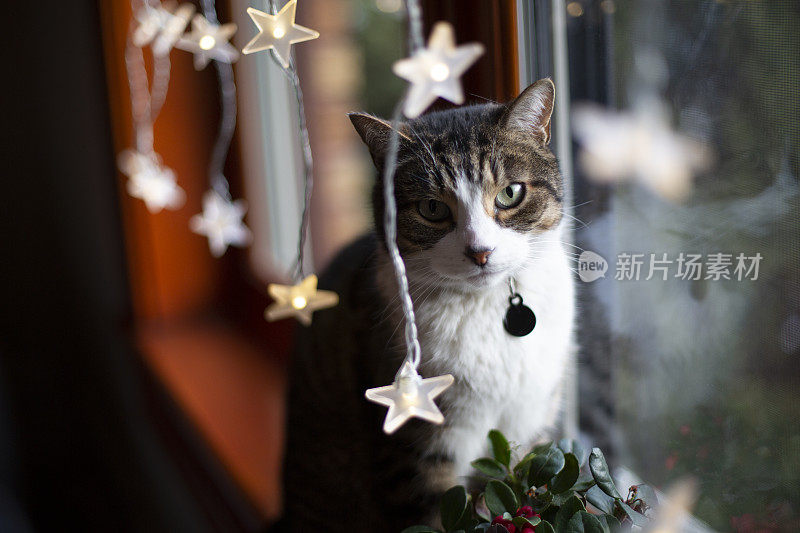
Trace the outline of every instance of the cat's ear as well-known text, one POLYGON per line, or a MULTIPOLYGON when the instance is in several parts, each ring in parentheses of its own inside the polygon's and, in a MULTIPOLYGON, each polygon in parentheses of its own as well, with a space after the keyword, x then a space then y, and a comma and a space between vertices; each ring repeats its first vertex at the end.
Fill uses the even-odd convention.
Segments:
MULTIPOLYGON (((382 167, 387 149, 392 128, 389 122, 365 113, 349 113, 348 116, 359 135, 368 148, 375 164, 378 168, 382 167)), ((401 125, 398 131, 401 143, 412 142, 410 138, 403 130, 405 126, 401 125)))
POLYGON ((509 103, 502 122, 503 127, 526 134, 535 136, 544 144, 548 144, 550 140, 550 121, 553 109, 555 93, 554 83, 548 78, 537 81, 527 88, 513 101, 509 103))

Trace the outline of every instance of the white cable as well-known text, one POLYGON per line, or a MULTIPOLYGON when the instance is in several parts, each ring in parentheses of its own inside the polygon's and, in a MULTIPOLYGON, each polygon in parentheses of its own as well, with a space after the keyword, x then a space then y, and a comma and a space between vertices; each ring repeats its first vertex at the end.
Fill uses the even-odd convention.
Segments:
MULTIPOLYGON (((394 179, 399 148, 399 130, 403 106, 404 106, 407 95, 399 102, 394 112, 391 123, 391 129, 383 171, 384 195, 384 229, 386 244, 395 272, 405 323, 404 333, 406 348, 406 357, 395 378, 396 380, 400 378, 406 362, 410 363, 416 373, 421 359, 421 351, 413 306, 405 266, 397 244, 397 208, 394 187, 394 179)), ((422 33, 422 13, 417 0, 406 0, 409 29, 409 55, 411 56, 424 45, 422 33)))
MULTIPOLYGON (((213 190, 220 196, 231 202, 228 182, 224 175, 224 169, 231 143, 236 127, 237 111, 236 88, 232 64, 222 61, 214 61, 220 90, 220 111, 221 115, 219 130, 212 152, 209 168, 209 176, 213 190)), ((204 16, 211 23, 218 26, 219 22, 214 0, 202 0, 201 4, 204 16)))
MULTIPOLYGON (((151 85, 148 79, 143 50, 132 43, 132 36, 137 23, 133 19, 130 24, 126 43, 125 58, 131 101, 136 150, 144 154, 153 154, 154 148, 153 125, 158 116, 166 98, 170 76, 171 65, 168 55, 153 58, 153 80, 151 85)), ((140 2, 132 0, 131 4, 132 14, 140 7, 146 9, 158 9, 154 6, 155 0, 144 0, 140 2)))
MULTIPOLYGON (((299 233, 296 264, 293 273, 294 282, 298 282, 303 278, 304 266, 304 256, 310 216, 310 206, 313 189, 313 159, 304 107, 304 99, 292 52, 288 59, 289 67, 285 69, 273 54, 271 54, 274 61, 287 77, 292 85, 296 100, 298 119, 298 126, 303 157, 304 177, 304 202, 299 233)), ((267 9, 274 15, 278 13, 277 6, 275 0, 267 0, 267 9)))

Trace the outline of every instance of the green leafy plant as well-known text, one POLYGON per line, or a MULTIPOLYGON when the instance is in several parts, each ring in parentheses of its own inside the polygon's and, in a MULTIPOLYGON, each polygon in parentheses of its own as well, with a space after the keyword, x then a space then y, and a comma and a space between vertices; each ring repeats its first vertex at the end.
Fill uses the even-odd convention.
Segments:
MULTIPOLYGON (((619 492, 612 478, 603 453, 598 447, 588 453, 577 441, 565 439, 537 446, 515 465, 511 464, 511 446, 503 434, 493 429, 488 435, 492 457, 482 457, 470 463, 486 481, 483 492, 472 496, 463 485, 452 487, 442 497, 440 506, 441 522, 444 532, 477 533, 610 533, 627 529, 632 525, 645 526, 649 520, 646 513, 656 503, 655 490, 645 485, 630 487, 625 499, 619 492)), ((402 533, 439 533, 443 531, 429 526, 413 526, 405 529, 402 533)))

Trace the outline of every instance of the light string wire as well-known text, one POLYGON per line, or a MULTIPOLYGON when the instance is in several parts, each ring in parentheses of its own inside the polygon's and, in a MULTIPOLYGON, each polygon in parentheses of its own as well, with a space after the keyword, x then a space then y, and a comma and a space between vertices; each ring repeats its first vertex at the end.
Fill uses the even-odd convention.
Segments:
MULTIPOLYGON (((289 67, 284 69, 273 52, 271 54, 274 61, 287 77, 292 85, 297 105, 298 123, 299 133, 302 149, 304 173, 304 202, 299 233, 296 263, 292 275, 295 282, 299 282, 303 278, 304 266, 304 258, 310 215, 310 206, 313 189, 313 159, 306 119, 303 94, 298 76, 293 52, 290 52, 289 67)), ((274 16, 279 12, 275 0, 267 0, 268 9, 274 16)))
POLYGON ((153 71, 152 82, 149 82, 143 49, 133 44, 133 35, 137 24, 135 14, 139 8, 150 10, 160 9, 160 2, 156 8, 157 0, 144 0, 140 3, 136 0, 131 0, 132 18, 127 36, 124 56, 130 93, 135 143, 138 152, 154 156, 154 138, 153 127, 166 99, 170 77, 171 64, 168 54, 158 56, 153 54, 153 71))
MULTIPOLYGON (((237 114, 236 86, 232 64, 224 61, 214 60, 220 92, 220 110, 221 116, 218 134, 212 152, 209 168, 210 183, 213 190, 220 196, 228 201, 232 201, 229 188, 229 183, 224 174, 225 165, 236 126, 237 114)), ((219 25, 218 17, 214 0, 201 0, 201 5, 205 18, 212 24, 219 25)))
MULTIPOLYGON (((394 179, 399 149, 399 131, 403 107, 408 96, 407 92, 394 109, 391 124, 391 129, 383 171, 384 193, 384 229, 386 244, 393 265, 405 322, 404 332, 406 347, 406 357, 395 377, 395 381, 403 377, 413 377, 416 373, 421 360, 421 350, 418 338, 418 333, 405 265, 397 244, 397 207, 395 195, 394 179), (405 363, 410 363, 415 373, 410 376, 404 375, 405 363)), ((424 46, 422 30, 422 12, 418 0, 406 0, 406 5, 409 29, 409 55, 412 56, 424 46)))

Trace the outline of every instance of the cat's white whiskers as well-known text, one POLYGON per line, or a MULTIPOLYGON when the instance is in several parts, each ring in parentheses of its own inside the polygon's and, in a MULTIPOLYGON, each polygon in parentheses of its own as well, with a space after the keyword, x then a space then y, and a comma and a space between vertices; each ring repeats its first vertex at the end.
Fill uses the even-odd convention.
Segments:
POLYGON ((593 202, 595 200, 588 200, 579 204, 575 204, 570 206, 562 206, 562 208, 566 210, 571 209, 575 209, 575 208, 583 206, 593 202))
POLYGON ((561 212, 562 217, 563 216, 569 218, 577 222, 583 226, 580 227, 584 228, 588 227, 588 224, 574 216, 566 213, 563 209, 561 212))
POLYGON ((582 251, 586 251, 583 248, 573 243, 561 240, 538 240, 537 239, 536 244, 543 243, 551 244, 552 243, 562 244, 563 245, 572 247, 582 251))

